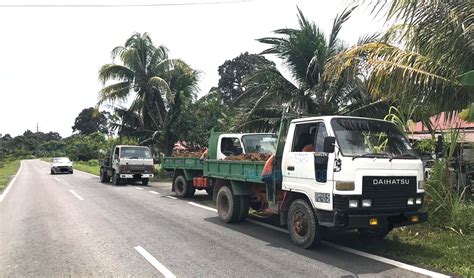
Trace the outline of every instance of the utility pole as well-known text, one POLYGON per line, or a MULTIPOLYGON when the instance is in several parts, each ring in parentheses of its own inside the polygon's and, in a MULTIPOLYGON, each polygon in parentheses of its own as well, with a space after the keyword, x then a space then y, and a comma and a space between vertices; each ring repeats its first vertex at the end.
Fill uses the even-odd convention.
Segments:
POLYGON ((39 125, 37 122, 36 129, 36 133, 40 132, 39 131, 39 125))

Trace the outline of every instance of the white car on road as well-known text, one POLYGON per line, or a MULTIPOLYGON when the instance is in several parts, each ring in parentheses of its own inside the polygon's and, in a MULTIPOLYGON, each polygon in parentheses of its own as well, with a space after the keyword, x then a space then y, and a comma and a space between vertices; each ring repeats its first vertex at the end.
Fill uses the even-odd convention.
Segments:
POLYGON ((58 173, 68 173, 72 174, 73 172, 72 162, 66 157, 54 157, 56 158, 52 158, 51 167, 51 173, 52 175, 58 173))

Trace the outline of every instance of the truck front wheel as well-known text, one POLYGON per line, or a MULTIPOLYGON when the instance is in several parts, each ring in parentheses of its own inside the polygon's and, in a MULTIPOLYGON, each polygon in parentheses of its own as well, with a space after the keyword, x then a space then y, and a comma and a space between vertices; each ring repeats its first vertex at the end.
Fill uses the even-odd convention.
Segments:
POLYGON ((179 176, 175 178, 173 185, 176 196, 181 197, 181 198, 186 197, 190 198, 194 196, 195 190, 195 189, 191 184, 187 182, 184 176, 179 176))
POLYGON ((317 219, 314 212, 312 208, 308 202, 302 199, 296 199, 291 205, 289 209, 288 216, 288 227, 291 239, 295 245, 305 248, 310 248, 316 246, 320 241, 321 235, 317 219))
POLYGON ((113 173, 112 180, 113 184, 116 185, 120 185, 122 182, 121 177, 120 179, 119 174, 113 173))
POLYGON ((148 178, 147 178, 142 178, 141 181, 142 185, 146 186, 147 184, 148 186, 149 180, 148 178))
POLYGON ((100 180, 102 183, 106 183, 110 181, 110 176, 108 176, 107 171, 103 169, 101 169, 100 172, 100 180))
MULTIPOLYGON (((218 192, 217 197, 217 205, 218 215, 220 219, 226 223, 236 222, 242 220, 242 207, 241 200, 242 202, 241 196, 237 196, 232 193, 231 189, 227 186, 222 186, 218 192)), ((248 206, 247 211, 248 213, 248 206)))

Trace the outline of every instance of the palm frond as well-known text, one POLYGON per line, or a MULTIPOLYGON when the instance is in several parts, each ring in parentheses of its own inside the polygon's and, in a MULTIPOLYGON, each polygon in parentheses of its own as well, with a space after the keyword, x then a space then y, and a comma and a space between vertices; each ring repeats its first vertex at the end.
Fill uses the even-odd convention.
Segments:
POLYGON ((107 81, 111 80, 115 80, 114 79, 118 80, 131 82, 134 78, 134 72, 129 68, 125 66, 114 64, 104 64, 99 71, 99 79, 104 85, 107 81))

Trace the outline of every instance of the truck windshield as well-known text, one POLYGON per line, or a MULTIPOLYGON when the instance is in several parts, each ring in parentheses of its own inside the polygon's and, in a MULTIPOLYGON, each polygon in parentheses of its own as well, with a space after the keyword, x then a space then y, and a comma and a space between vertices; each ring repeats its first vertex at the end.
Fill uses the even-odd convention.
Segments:
POLYGON ((331 124, 341 151, 344 156, 368 156, 372 155, 392 157, 399 156, 416 157, 416 154, 413 150, 408 140, 398 129, 395 125, 389 122, 365 119, 345 118, 336 118, 331 120, 331 124))
POLYGON ((245 149, 245 153, 275 153, 277 144, 277 139, 276 135, 272 134, 255 134, 253 135, 246 135, 242 136, 242 141, 245 149))
POLYGON ((147 159, 151 159, 151 155, 149 149, 144 147, 122 147, 121 150, 120 157, 123 158, 139 158, 143 159, 143 158, 147 159))

